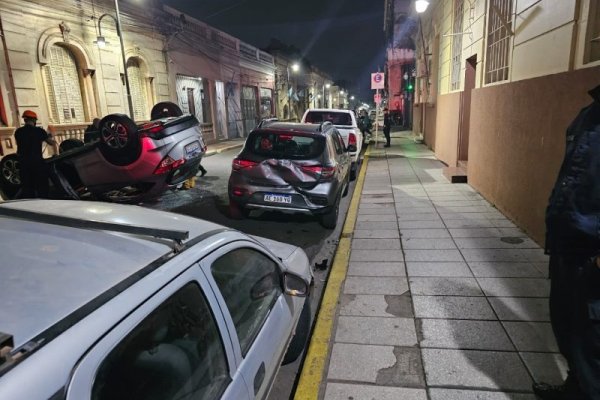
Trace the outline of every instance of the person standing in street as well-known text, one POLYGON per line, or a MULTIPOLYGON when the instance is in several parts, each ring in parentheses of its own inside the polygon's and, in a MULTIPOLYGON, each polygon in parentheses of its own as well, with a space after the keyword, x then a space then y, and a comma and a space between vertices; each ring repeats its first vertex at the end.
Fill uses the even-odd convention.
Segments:
POLYGON ((391 124, 391 119, 390 117, 388 108, 384 108, 384 121, 383 132, 386 139, 386 143, 383 147, 390 147, 391 140, 390 136, 391 124))
POLYGON ((49 194, 49 178, 48 169, 42 154, 42 143, 45 142, 53 146, 55 154, 58 154, 58 146, 54 139, 42 128, 36 126, 37 120, 37 114, 31 110, 27 110, 21 115, 24 120, 24 125, 16 130, 14 134, 17 147, 17 152, 20 168, 19 172, 21 181, 21 189, 20 198, 47 198, 49 194))
POLYGON ((600 165, 600 85, 589 92, 594 100, 592 104, 582 110, 567 130, 565 156, 546 210, 546 252, 550 255, 549 268, 551 282, 550 301, 550 316, 552 328, 560 351, 568 363, 568 375, 563 385, 555 386, 543 383, 534 383, 533 391, 542 400, 600 400, 600 165))

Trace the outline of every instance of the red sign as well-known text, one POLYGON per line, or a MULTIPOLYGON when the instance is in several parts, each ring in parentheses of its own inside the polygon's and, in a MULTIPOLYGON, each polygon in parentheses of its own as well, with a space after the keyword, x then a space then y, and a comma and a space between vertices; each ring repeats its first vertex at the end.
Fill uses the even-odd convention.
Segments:
POLYGON ((374 97, 374 101, 378 106, 381 102, 382 98, 381 99, 381 94, 375 94, 374 97))

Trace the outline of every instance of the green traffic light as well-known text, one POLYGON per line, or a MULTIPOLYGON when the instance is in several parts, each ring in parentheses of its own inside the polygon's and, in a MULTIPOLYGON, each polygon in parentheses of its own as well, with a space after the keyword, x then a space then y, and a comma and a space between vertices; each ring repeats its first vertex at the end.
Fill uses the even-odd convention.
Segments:
POLYGON ((413 85, 411 84, 410 83, 407 87, 408 92, 409 91, 412 91, 413 89, 413 85))

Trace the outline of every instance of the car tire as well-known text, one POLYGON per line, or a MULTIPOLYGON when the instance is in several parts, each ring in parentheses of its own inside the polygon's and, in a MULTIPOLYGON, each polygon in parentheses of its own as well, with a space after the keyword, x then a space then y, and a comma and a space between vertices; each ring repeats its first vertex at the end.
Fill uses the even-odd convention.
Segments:
POLYGON ((128 116, 121 114, 110 114, 102 119, 100 123, 100 140, 99 147, 100 151, 106 160, 115 165, 120 166, 128 165, 137 160, 141 152, 141 145, 137 125, 128 116))
POLYGON ((151 119, 153 120, 170 117, 178 117, 183 115, 181 108, 176 104, 172 102, 159 102, 152 108, 151 113, 151 119))
POLYGON ((311 319, 310 298, 307 296, 296 327, 295 334, 290 343, 282 362, 282 365, 287 365, 297 360, 304 350, 308 341, 311 325, 311 319))
POLYGON ((242 206, 234 201, 230 200, 229 205, 229 210, 230 216, 232 219, 241 220, 245 218, 248 218, 250 214, 250 210, 242 206))
POLYGON ((338 195, 335 203, 330 210, 326 213, 322 215, 320 221, 322 226, 327 229, 334 229, 336 226, 339 213, 339 209, 340 201, 341 196, 338 195))
POLYGON ((0 159, 0 187, 4 196, 8 199, 14 199, 21 187, 19 162, 17 154, 10 154, 0 159))
POLYGON ((59 146, 59 154, 61 154, 67 151, 84 146, 84 142, 78 139, 69 138, 71 139, 66 139, 61 142, 59 146))

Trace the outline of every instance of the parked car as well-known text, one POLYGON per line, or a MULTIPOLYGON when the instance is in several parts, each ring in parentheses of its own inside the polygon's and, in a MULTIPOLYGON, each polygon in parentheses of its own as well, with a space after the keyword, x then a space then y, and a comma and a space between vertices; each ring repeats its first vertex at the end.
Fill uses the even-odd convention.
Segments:
POLYGON ((301 121, 303 123, 314 123, 319 124, 328 121, 332 123, 338 131, 342 137, 346 147, 353 145, 354 150, 350 151, 351 163, 350 179, 354 181, 360 162, 360 155, 364 140, 362 133, 358 126, 356 116, 351 110, 335 109, 309 109, 304 114, 301 121))
MULTIPOLYGON (((91 193, 97 198, 116 202, 135 203, 158 196, 169 188, 177 185, 196 173, 206 148, 197 119, 192 115, 183 115, 178 106, 167 101, 156 105, 152 111, 152 121, 137 125, 127 116, 119 114, 111 114, 101 119, 99 131, 86 135, 95 139, 86 143, 73 139, 67 139, 61 143, 61 153, 57 156, 46 159, 49 168, 55 196, 78 199, 85 193, 91 193)), ((20 186, 18 158, 15 153, 4 157, 0 162, 0 187, 7 198, 15 198, 20 186)))
POLYGON ((348 193, 350 174, 350 153, 356 151, 356 146, 352 144, 346 147, 336 127, 328 122, 319 124, 284 123, 271 121, 262 123, 250 133, 241 151, 233 161, 228 187, 231 214, 236 218, 247 217, 251 210, 270 210, 308 213, 319 216, 323 226, 332 230, 336 225, 339 211, 340 198, 348 193))
POLYGON ((0 399, 23 400, 53 399, 80 400, 224 399, 245 400, 266 397, 281 363, 295 360, 304 349, 310 326, 310 304, 307 297, 312 276, 307 256, 300 248, 267 239, 249 236, 203 220, 134 206, 95 202, 53 200, 6 201, 0 205, 0 276, 0 399))

